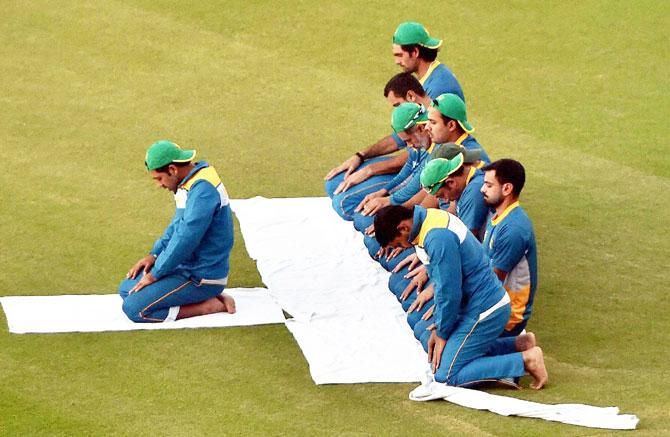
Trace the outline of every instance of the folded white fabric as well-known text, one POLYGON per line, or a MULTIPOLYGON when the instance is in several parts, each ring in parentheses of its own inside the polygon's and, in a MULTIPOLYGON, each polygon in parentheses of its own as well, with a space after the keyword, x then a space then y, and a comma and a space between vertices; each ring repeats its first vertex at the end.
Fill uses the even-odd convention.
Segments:
POLYGON ((49 333, 117 331, 192 328, 241 326, 280 323, 285 321, 282 310, 270 297, 267 290, 262 288, 234 288, 225 291, 235 298, 237 312, 233 314, 219 313, 162 323, 135 323, 129 320, 121 310, 122 299, 117 294, 97 295, 24 296, 10 296, 0 298, 0 302, 5 312, 10 333, 49 333))
POLYGON ((639 421, 636 415, 620 414, 618 407, 597 407, 580 404, 542 404, 519 399, 491 394, 481 391, 451 386, 434 381, 428 371, 425 383, 409 393, 409 399, 416 401, 425 401, 441 399, 466 407, 481 410, 487 410, 503 416, 515 416, 540 419, 593 428, 616 429, 635 429, 639 421))

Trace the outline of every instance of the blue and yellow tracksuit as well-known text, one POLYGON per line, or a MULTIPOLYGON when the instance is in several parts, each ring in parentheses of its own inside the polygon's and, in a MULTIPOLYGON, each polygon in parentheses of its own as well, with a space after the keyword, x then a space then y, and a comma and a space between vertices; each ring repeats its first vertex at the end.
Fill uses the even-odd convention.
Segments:
MULTIPOLYGON (((418 205, 414 211, 413 226, 410 236, 435 288, 434 302, 435 308, 433 316, 426 323, 435 323, 437 335, 447 341, 435 379, 453 385, 461 385, 483 380, 523 376, 524 372, 523 358, 520 353, 495 347, 511 313, 508 296, 490 267, 489 260, 482 246, 462 222, 455 216, 437 209, 426 210, 418 205), (493 350, 501 355, 487 356, 493 350)), ((426 348, 430 332, 425 330, 420 339, 426 348)))
POLYGON ((531 315, 537 284, 537 251, 535 237, 532 224, 527 214, 517 201, 506 208, 500 215, 492 217, 487 224, 483 244, 491 261, 492 267, 507 273, 503 286, 509 295, 511 300, 512 314, 503 335, 508 336, 517 336, 524 330, 531 315))
POLYGON ((195 164, 191 172, 181 181, 175 194, 176 210, 172 221, 150 251, 157 259, 150 273, 158 280, 129 296, 128 291, 139 281, 140 276, 133 280, 127 279, 120 284, 119 291, 124 300, 123 309, 130 319, 137 322, 157 322, 176 319, 180 306, 204 301, 221 293, 226 284, 229 271, 229 257, 233 244, 233 222, 228 195, 215 169, 203 161, 195 164))

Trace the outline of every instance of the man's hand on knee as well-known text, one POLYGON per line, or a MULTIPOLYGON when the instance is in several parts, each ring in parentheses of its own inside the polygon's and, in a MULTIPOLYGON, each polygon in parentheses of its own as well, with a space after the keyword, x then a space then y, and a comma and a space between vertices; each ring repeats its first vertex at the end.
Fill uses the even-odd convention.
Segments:
MULTIPOLYGON (((412 271, 416 265, 420 263, 420 261, 417 255, 413 254, 408 256, 402 261, 393 269, 392 273, 396 273, 403 269, 405 266, 409 265, 408 271, 412 271)), ((407 274, 405 277, 408 278, 407 274)))
POLYGON ((129 290, 129 294, 135 293, 135 292, 139 291, 146 286, 151 284, 157 281, 157 279, 149 272, 142 277, 134 287, 129 290))
POLYGON ((131 268, 127 274, 127 278, 131 279, 135 279, 135 278, 142 269, 146 275, 149 272, 155 263, 156 257, 150 254, 141 259, 131 268))
MULTIPOLYGON (((425 303, 429 301, 433 298, 434 292, 434 288, 431 283, 427 288, 420 292, 416 299, 410 306, 407 312, 410 313, 414 311, 420 311, 425 303)), ((431 313, 432 315, 432 310, 431 313)))
POLYGON ((442 338, 437 335, 436 330, 432 330, 431 336, 428 342, 428 347, 429 359, 432 363, 432 370, 434 374, 439 368, 441 361, 441 357, 447 342, 447 340, 442 338))
POLYGON ((352 173, 346 175, 344 179, 336 189, 333 194, 338 194, 346 191, 350 188, 363 182, 371 176, 369 167, 363 167, 365 168, 356 171, 352 173))
POLYGON ((363 160, 359 154, 355 154, 340 165, 331 169, 325 177, 325 180, 330 180, 341 172, 346 171, 345 176, 346 177, 358 168, 363 162, 363 160))

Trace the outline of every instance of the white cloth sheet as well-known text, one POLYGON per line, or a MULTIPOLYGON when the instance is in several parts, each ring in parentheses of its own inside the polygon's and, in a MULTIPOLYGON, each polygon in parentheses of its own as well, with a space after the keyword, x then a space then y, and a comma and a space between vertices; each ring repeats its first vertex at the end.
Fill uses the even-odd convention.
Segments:
POLYGON ((285 310, 295 318, 286 322, 309 363, 312 379, 318 384, 384 382, 419 382, 425 370, 426 355, 405 322, 405 313, 388 289, 389 274, 370 258, 363 244, 362 235, 335 214, 328 198, 267 199, 257 198, 230 201, 239 222, 248 252, 257 262, 259 272, 270 293, 285 310))
POLYGON ((623 430, 635 429, 639 421, 638 416, 627 414, 619 414, 618 407, 597 407, 581 404, 544 404, 503 396, 490 394, 482 391, 450 386, 433 381, 431 374, 427 374, 425 383, 410 392, 409 399, 416 401, 425 401, 443 399, 458 405, 479 410, 487 410, 503 416, 515 416, 541 419, 586 427, 623 430))
POLYGON ((265 324, 283 323, 285 319, 282 310, 273 300, 265 288, 236 288, 224 290, 236 300, 236 314, 219 313, 162 323, 135 323, 129 320, 121 310, 122 300, 118 294, 96 295, 24 296, 15 296, 1 297, 0 302, 5 312, 10 333, 49 333, 117 331, 243 326, 265 324))
POLYGON ((465 407, 491 411, 498 414, 537 418, 590 427, 614 429, 635 429, 639 419, 632 415, 619 415, 616 407, 602 408, 576 404, 546 405, 464 388, 451 387, 435 382, 427 368, 427 357, 406 323, 405 314, 387 286, 389 274, 370 258, 362 242, 362 235, 354 230, 352 225, 338 217, 332 209, 328 198, 268 199, 258 197, 250 199, 231 201, 231 205, 238 218, 249 254, 257 263, 260 274, 272 297, 295 318, 285 321, 308 361, 312 378, 316 384, 426 381, 410 393, 410 399, 418 401, 443 399, 465 407))

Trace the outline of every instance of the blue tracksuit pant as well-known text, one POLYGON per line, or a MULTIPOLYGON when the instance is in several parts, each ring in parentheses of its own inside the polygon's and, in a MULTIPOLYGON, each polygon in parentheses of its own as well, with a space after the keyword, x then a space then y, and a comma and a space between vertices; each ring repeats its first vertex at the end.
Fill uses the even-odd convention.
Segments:
MULTIPOLYGON (((325 186, 325 191, 332 200, 333 209, 345 220, 352 220, 353 211, 360 203, 366 195, 379 190, 385 188, 394 177, 394 174, 384 175, 377 175, 370 178, 359 184, 349 188, 347 191, 334 195, 333 194, 338 185, 344 180, 344 171, 330 180, 326 181, 325 186)), ((388 157, 379 157, 373 159, 367 160, 359 169, 373 163, 383 161, 389 159, 388 157)))
POLYGON ((359 212, 355 212, 352 216, 353 222, 355 229, 360 232, 364 232, 368 227, 374 223, 375 216, 373 215, 368 216, 364 215, 359 212))
MULTIPOLYGON (((342 172, 330 179, 325 181, 325 191, 329 198, 333 199, 333 194, 336 189, 339 185, 344 179, 345 172, 342 172)), ((366 161, 356 170, 366 167, 366 166, 376 162, 381 162, 390 158, 386 156, 381 156, 366 161)))
POLYGON ((181 305, 199 303, 216 296, 223 291, 224 285, 199 285, 190 279, 187 272, 178 272, 166 276, 132 294, 128 294, 129 290, 140 280, 144 273, 138 274, 135 279, 126 279, 121 282, 118 290, 123 300, 122 309, 129 319, 135 322, 162 322, 168 320, 175 320, 181 305))
POLYGON ((371 257, 378 261, 383 268, 388 271, 392 271, 398 264, 408 256, 416 252, 413 247, 405 249, 395 257, 390 259, 390 260, 385 257, 377 258, 376 255, 380 249, 380 245, 375 238, 366 235, 364 238, 364 243, 371 257))
MULTIPOLYGON (((514 351, 514 346, 509 350, 509 344, 504 341, 499 341, 499 337, 508 321, 511 314, 510 304, 508 304, 495 311, 483 320, 476 319, 461 315, 448 339, 442 354, 440 365, 435 374, 436 381, 458 386, 488 380, 519 377, 525 373, 522 354, 514 351)), ((427 336, 423 333, 422 340, 427 336)))

